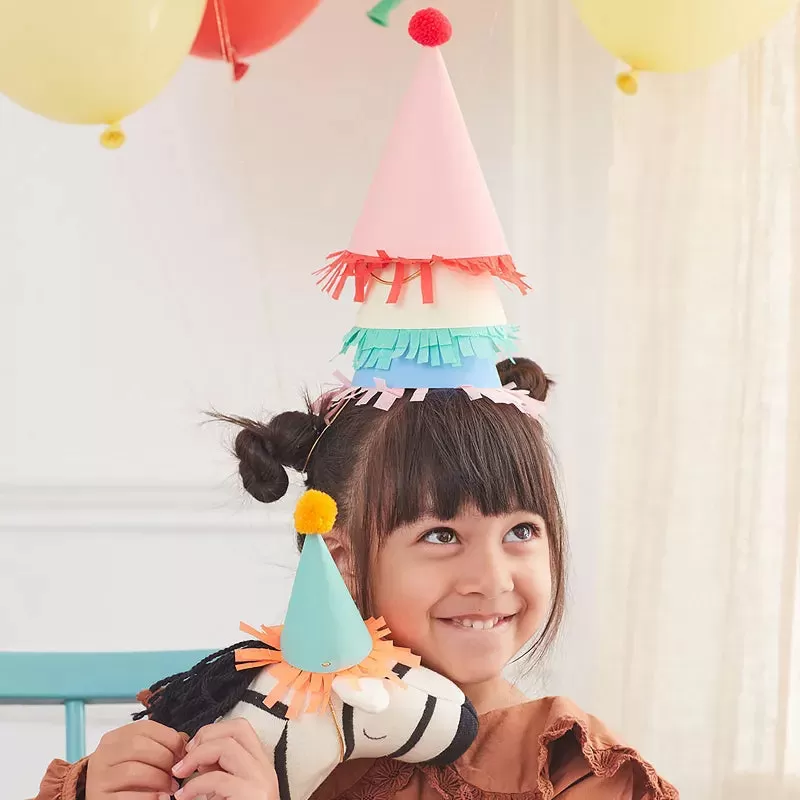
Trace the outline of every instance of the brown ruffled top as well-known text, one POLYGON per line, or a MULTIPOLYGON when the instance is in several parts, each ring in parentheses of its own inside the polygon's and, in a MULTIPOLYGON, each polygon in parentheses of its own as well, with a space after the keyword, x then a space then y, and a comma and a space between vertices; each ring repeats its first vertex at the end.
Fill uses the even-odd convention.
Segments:
MULTIPOLYGON (((620 743, 598 719, 584 713, 566 698, 544 698, 481 715, 477 740, 466 754, 454 764, 446 767, 421 766, 385 759, 353 761, 340 765, 314 794, 312 800, 680 800, 677 790, 658 775, 653 767, 634 750, 620 743)), ((61 761, 53 761, 35 800, 82 800, 82 784, 86 761, 70 766, 61 761)))
POLYGON ((551 697, 497 710, 481 716, 477 740, 466 754, 454 764, 446 767, 418 766, 388 759, 356 761, 340 765, 314 795, 312 800, 555 800, 679 800, 678 790, 658 776, 653 767, 634 750, 621 744, 599 720, 583 712, 568 699, 551 697))

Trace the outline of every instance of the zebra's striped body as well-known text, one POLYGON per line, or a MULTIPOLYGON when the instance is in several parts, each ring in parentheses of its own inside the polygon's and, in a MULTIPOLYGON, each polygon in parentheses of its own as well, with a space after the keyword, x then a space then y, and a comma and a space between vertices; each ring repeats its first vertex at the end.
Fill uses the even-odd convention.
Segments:
POLYGON ((393 671, 403 679, 404 687, 389 681, 380 681, 389 696, 388 707, 373 713, 365 691, 363 699, 351 687, 341 693, 349 701, 345 703, 335 690, 328 712, 302 714, 295 720, 286 720, 286 707, 280 704, 268 709, 262 701, 276 683, 266 667, 261 670, 240 702, 225 717, 248 719, 265 747, 274 752, 274 762, 279 781, 281 800, 306 800, 342 760, 390 756, 408 762, 450 763, 462 755, 472 743, 477 733, 477 714, 462 692, 452 682, 425 668, 413 668, 397 665, 393 671))

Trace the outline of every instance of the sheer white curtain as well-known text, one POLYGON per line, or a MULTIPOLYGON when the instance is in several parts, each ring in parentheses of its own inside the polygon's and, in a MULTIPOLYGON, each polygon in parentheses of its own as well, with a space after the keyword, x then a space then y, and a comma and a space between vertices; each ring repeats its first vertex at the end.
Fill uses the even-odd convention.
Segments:
MULTIPOLYGON (((593 319, 603 318, 596 396, 558 411, 557 436, 562 441, 579 587, 584 596, 563 654, 581 656, 581 665, 567 664, 569 689, 657 763, 688 800, 800 797, 800 284, 798 143, 798 18, 792 15, 759 46, 713 69, 688 76, 643 77, 639 96, 631 99, 597 84, 612 86, 614 65, 581 30, 568 3, 517 3, 517 22, 526 32, 516 74, 526 120, 518 125, 519 163, 543 165, 548 212, 568 219, 547 234, 558 239, 563 260, 546 267, 592 289, 593 319), (573 428, 589 430, 602 446, 602 483, 594 498, 581 497, 569 474, 591 482, 573 428), (586 238, 604 245, 581 266, 575 252, 586 238), (542 126, 550 128, 550 152, 540 152, 542 126), (534 70, 547 66, 550 95, 534 70), (576 629, 591 646, 575 649, 576 629), (601 197, 597 185, 598 162, 605 178, 601 197)), ((536 190, 522 190, 517 215, 536 212, 536 190)), ((523 241, 526 259, 535 259, 536 240, 523 241)), ((575 313, 580 306, 563 300, 566 285, 555 302, 575 313)), ((570 322, 557 319, 554 327, 567 336, 570 322)), ((575 341, 561 349, 574 357, 575 341)), ((536 165, 525 179, 537 181, 536 165)))

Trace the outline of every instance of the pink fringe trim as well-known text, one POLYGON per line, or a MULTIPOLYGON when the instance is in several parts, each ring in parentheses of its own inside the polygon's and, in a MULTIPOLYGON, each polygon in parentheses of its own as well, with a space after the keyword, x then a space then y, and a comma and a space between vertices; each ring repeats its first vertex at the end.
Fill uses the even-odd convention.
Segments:
MULTIPOLYGON (((402 398, 406 390, 401 388, 389 388, 385 381, 375 377, 375 388, 357 387, 338 370, 334 375, 339 385, 325 393, 323 397, 332 395, 328 413, 325 420, 326 425, 330 423, 342 402, 357 399, 356 405, 362 406, 373 402, 374 407, 383 410, 389 410, 398 398, 402 398)), ((517 388, 515 383, 510 383, 500 388, 480 389, 470 386, 457 387, 465 392, 472 401, 483 397, 497 404, 513 405, 523 413, 535 419, 539 419, 545 407, 544 403, 531 397, 528 390, 517 388)), ((409 402, 423 402, 430 390, 423 388, 415 388, 409 402)), ((314 405, 315 410, 320 410, 322 397, 314 405)))

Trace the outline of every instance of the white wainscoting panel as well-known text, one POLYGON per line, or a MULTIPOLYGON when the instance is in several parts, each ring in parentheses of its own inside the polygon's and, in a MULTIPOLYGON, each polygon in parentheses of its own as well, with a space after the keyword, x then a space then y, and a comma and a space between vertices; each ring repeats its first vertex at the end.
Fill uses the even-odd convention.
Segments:
MULTIPOLYGON (((242 496, 240 491, 232 487, 102 487, 98 486, 22 487, 1 486, 0 491, 0 650, 71 651, 219 648, 245 637, 238 630, 239 622, 274 624, 282 620, 296 563, 291 511, 298 486, 276 508, 263 506, 242 496)), ((4 772, 3 798, 32 797, 48 760, 64 756, 63 711, 52 707, 26 708, 0 706, 0 753, 14 753, 13 768, 4 772)), ((127 722, 133 707, 93 707, 88 715, 88 744, 92 748, 104 731, 127 722)))

